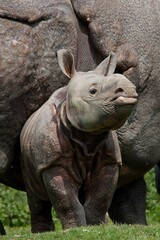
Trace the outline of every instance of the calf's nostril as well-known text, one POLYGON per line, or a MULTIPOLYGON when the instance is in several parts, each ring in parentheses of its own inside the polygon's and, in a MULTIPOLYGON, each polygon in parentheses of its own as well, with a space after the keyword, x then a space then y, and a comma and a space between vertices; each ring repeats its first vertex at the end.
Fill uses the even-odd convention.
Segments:
POLYGON ((115 92, 116 94, 119 93, 123 93, 125 91, 121 88, 117 88, 115 92))

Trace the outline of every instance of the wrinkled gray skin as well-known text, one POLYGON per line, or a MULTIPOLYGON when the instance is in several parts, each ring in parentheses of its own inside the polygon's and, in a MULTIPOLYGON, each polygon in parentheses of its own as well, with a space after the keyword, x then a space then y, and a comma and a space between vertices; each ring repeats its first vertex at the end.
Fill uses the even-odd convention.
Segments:
POLYGON ((75 70, 73 55, 66 50, 58 50, 58 62, 64 74, 71 78, 67 87, 60 88, 52 94, 48 101, 28 119, 23 128, 20 137, 22 169, 31 213, 31 218, 32 232, 41 232, 55 229, 51 217, 51 209, 42 213, 37 206, 41 204, 42 210, 48 201, 54 207, 64 229, 80 226, 99 224, 106 221, 106 212, 108 211, 117 183, 119 172, 118 163, 121 163, 121 155, 117 137, 115 132, 109 131, 117 129, 123 125, 137 102, 137 94, 134 86, 125 76, 118 74, 113 74, 116 67, 116 55, 112 53, 109 57, 104 60, 95 70, 87 72, 80 72, 75 70))
POLYGON ((145 186, 143 179, 139 180, 145 172, 152 168, 159 160, 160 151, 159 145, 160 139, 159 118, 159 100, 159 81, 160 31, 159 27, 160 17, 160 5, 159 0, 126 1, 122 0, 117 1, 91 0, 54 0, 12 0, 0 0, 0 70, 1 87, 0 102, 0 182, 19 189, 24 189, 24 186, 19 165, 19 135, 22 127, 29 116, 44 103, 55 89, 66 84, 67 80, 58 68, 55 52, 61 48, 68 48, 75 56, 76 69, 85 71, 92 69, 112 51, 117 53, 118 61, 116 72, 122 73, 136 85, 139 96, 137 107, 126 123, 118 132, 118 136, 122 154, 123 160, 118 186, 122 186, 115 195, 110 211, 113 221, 132 223, 146 223, 145 214, 145 186), (132 181, 131 185, 125 185, 132 181))

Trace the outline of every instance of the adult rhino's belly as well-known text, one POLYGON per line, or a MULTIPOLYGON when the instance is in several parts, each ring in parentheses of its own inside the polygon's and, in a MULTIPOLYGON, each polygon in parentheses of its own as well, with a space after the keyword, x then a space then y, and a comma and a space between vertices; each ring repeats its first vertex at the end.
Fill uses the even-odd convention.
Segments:
POLYGON ((157 115, 151 117, 146 120, 146 123, 142 122, 138 124, 138 120, 131 123, 127 122, 118 132, 118 137, 120 145, 122 156, 122 162, 123 164, 120 170, 120 175, 119 179, 118 186, 121 186, 128 183, 133 181, 141 177, 155 165, 159 161, 160 155, 160 148, 159 144, 160 140, 160 130, 158 126, 158 121, 160 118, 160 113, 155 114, 157 115))
POLYGON ((134 117, 135 117, 133 122, 132 115, 131 117, 126 123, 118 132, 118 137, 121 149, 123 161, 124 164, 129 167, 133 169, 140 170, 142 173, 149 170, 150 169, 159 161, 160 157, 160 130, 159 126, 160 116, 160 111, 155 113, 151 112, 149 108, 148 109, 148 115, 144 113, 144 114, 137 113, 134 117))

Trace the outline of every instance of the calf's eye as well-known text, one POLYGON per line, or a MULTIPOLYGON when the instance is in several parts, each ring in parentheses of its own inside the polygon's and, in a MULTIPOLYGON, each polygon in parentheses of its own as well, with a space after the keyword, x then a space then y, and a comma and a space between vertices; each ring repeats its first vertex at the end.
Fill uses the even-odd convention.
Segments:
POLYGON ((89 93, 93 95, 96 94, 97 90, 96 88, 91 88, 89 91, 89 93))

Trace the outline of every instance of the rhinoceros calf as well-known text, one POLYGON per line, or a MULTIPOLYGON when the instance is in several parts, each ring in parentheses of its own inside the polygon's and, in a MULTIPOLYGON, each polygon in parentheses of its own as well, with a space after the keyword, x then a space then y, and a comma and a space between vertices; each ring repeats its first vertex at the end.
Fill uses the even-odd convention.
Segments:
POLYGON ((121 163, 121 155, 116 134, 113 130, 117 129, 123 125, 130 114, 137 101, 137 94, 134 86, 125 76, 118 74, 113 74, 115 70, 117 61, 116 57, 113 53, 100 64, 96 68, 94 71, 84 72, 77 72, 75 69, 73 56, 68 50, 58 50, 58 60, 60 67, 64 74, 71 78, 67 86, 59 89, 53 93, 47 102, 31 116, 24 126, 20 136, 22 159, 22 170, 26 187, 31 215, 32 232, 39 232, 53 230, 54 226, 51 216, 51 205, 55 208, 64 229, 77 226, 99 224, 105 221, 105 216, 110 204, 117 182, 119 171, 118 163, 121 163))

